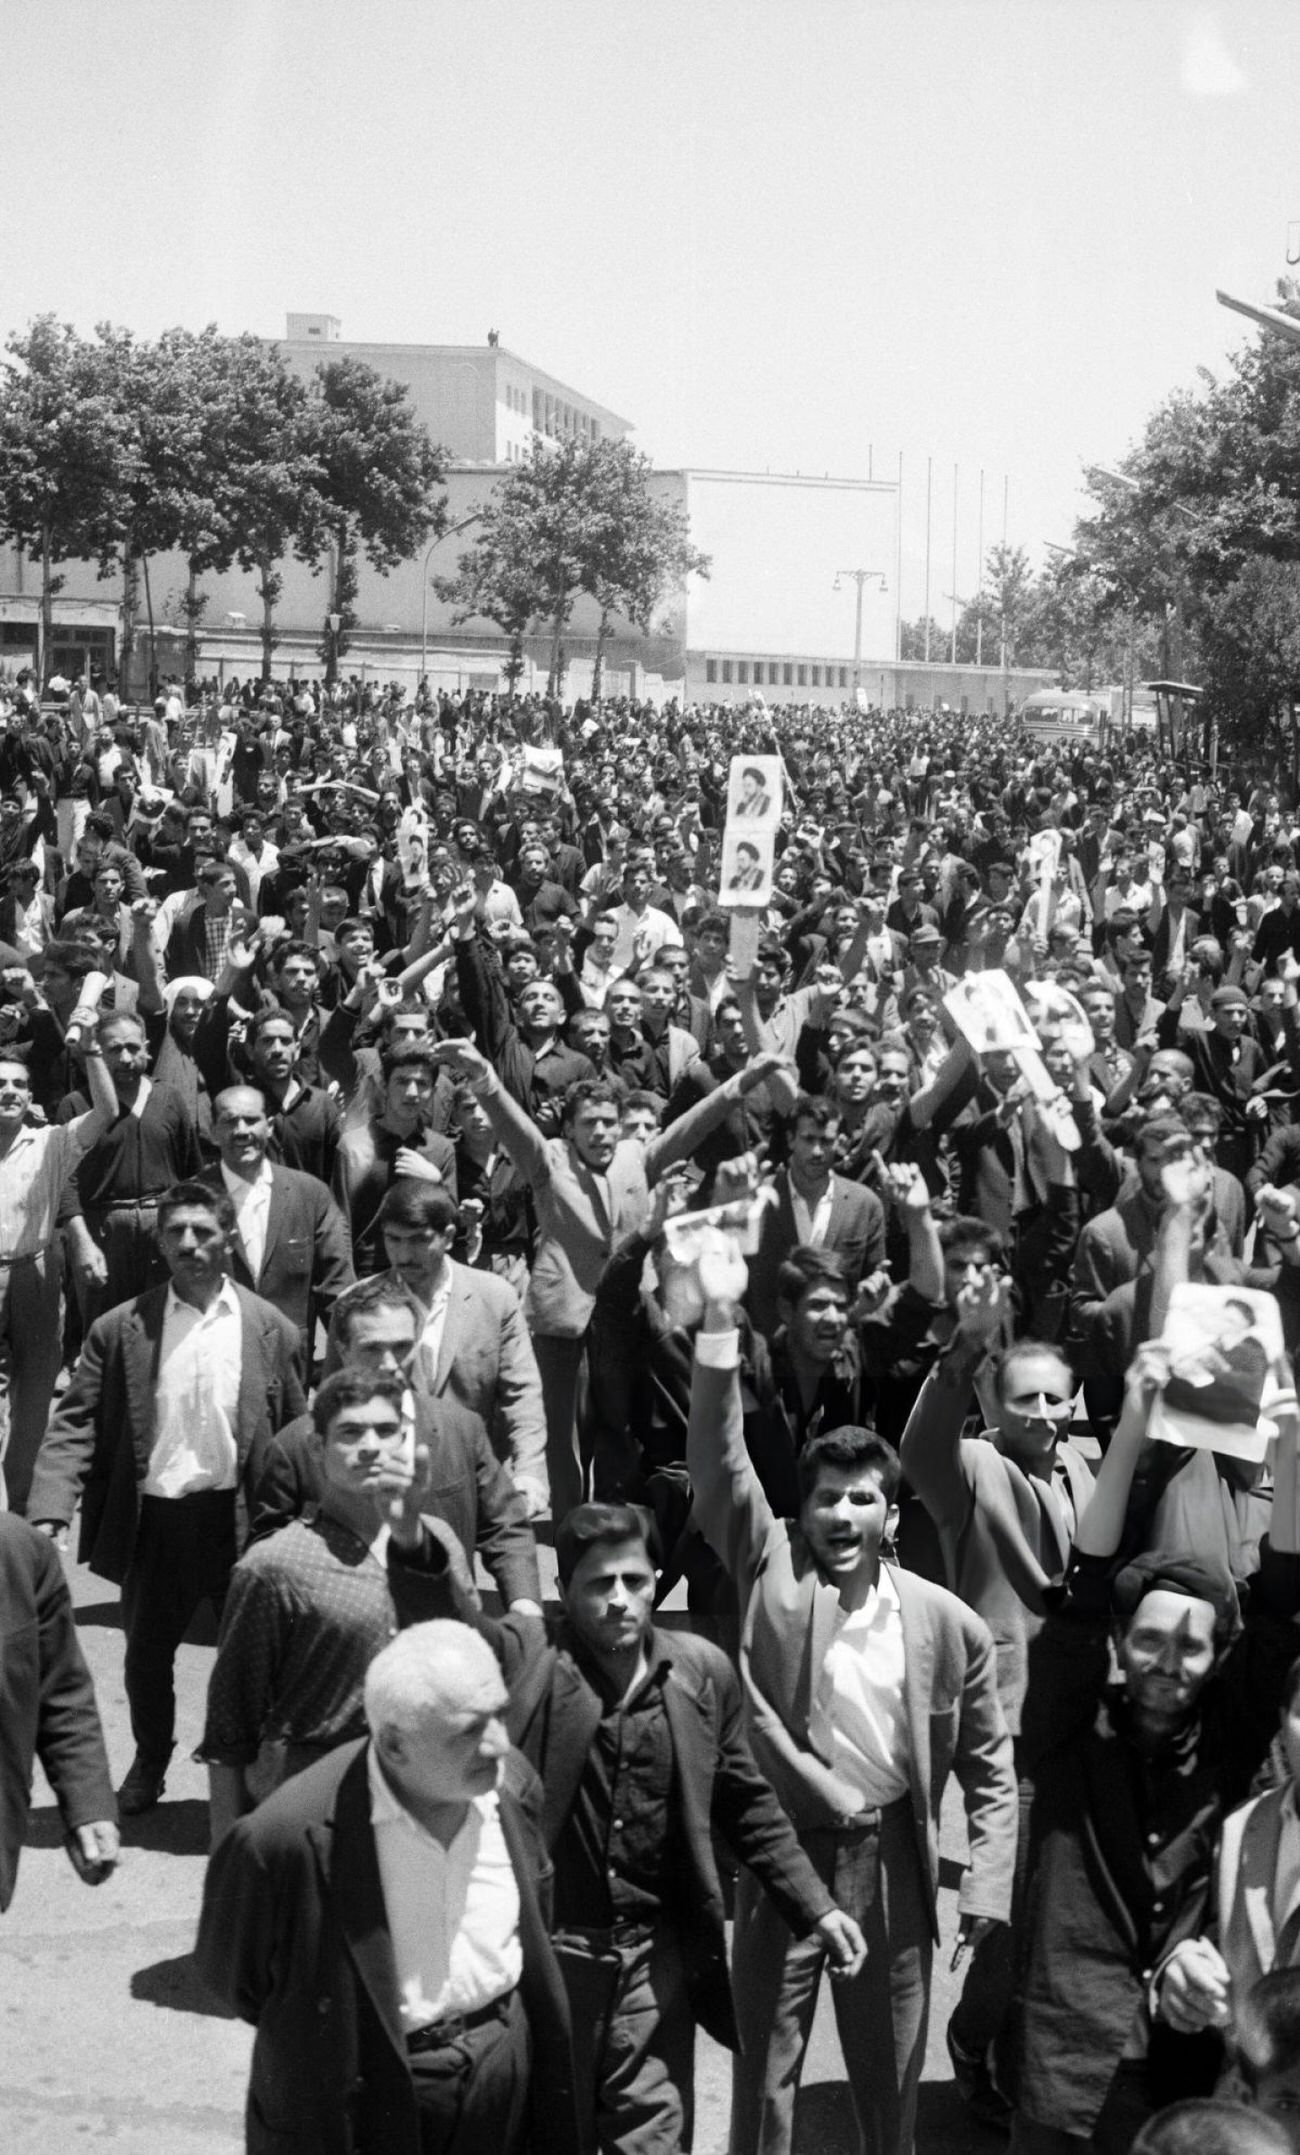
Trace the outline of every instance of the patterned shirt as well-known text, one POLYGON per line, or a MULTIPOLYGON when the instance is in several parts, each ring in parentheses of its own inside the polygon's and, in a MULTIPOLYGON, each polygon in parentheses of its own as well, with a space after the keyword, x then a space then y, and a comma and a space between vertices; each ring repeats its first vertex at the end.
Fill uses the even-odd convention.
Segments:
POLYGON ((362 1690, 368 1664, 398 1630, 385 1565, 352 1530, 322 1511, 307 1520, 297 1520, 249 1548, 232 1573, 208 1695, 201 1756, 210 1762, 235 1766, 251 1765, 264 1741, 329 1748, 366 1733, 362 1690))

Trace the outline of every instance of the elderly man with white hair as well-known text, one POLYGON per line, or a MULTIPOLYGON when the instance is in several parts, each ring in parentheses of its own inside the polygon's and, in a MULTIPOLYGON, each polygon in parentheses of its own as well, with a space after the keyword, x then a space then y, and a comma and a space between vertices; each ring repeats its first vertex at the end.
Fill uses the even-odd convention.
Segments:
POLYGON ((542 1786, 504 1732, 507 1690, 491 1648, 465 1625, 442 1620, 411 1626, 377 1655, 366 1676, 368 1739, 346 1745, 291 1781, 220 1840, 209 1867, 197 1946, 198 1965, 212 1990, 257 2029, 246 2118, 249 2155, 292 2146, 326 2155, 512 2155, 571 2155, 577 2132, 568 2008, 548 1933, 550 1868, 541 1834, 542 1786))

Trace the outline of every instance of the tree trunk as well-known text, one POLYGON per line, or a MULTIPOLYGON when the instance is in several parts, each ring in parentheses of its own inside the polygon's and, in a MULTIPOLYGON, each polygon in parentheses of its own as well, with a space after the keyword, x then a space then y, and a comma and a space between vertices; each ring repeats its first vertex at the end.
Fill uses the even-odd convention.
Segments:
POLYGON ((42 590, 38 630, 37 671, 36 691, 39 698, 44 696, 52 631, 53 575, 51 556, 52 535, 48 522, 42 529, 42 590))
POLYGON ((119 694, 125 698, 129 693, 131 664, 133 656, 135 626, 138 603, 138 579, 135 558, 128 539, 123 549, 122 650, 118 671, 119 694))
POLYGON ((146 603, 149 645, 149 661, 148 684, 150 701, 157 693, 158 688, 155 626, 147 554, 141 554, 141 563, 146 603))
POLYGON ((185 661, 185 677, 187 682, 197 681, 198 655, 198 622, 203 608, 198 593, 197 573, 192 561, 188 563, 188 574, 185 606, 186 628, 185 661))
POLYGON ((608 610, 602 607, 597 633, 595 658, 593 668, 591 691, 592 702, 599 702, 602 693, 603 677, 604 653, 609 631, 609 621, 608 610))
POLYGON ((552 623, 551 650, 548 672, 548 694, 553 696, 559 693, 563 662, 562 651, 562 638, 568 610, 565 598, 562 594, 557 601, 552 623))
POLYGON ((274 561, 271 557, 262 557, 258 562, 259 572, 258 594, 262 604, 261 640, 262 644, 262 680, 271 679, 272 657, 275 642, 274 611, 282 586, 282 579, 276 572, 274 561))

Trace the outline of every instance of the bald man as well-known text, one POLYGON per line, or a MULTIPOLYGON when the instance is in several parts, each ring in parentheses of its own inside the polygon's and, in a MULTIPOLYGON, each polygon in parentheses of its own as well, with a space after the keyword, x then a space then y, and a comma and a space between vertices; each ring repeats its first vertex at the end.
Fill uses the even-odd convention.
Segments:
POLYGON ((249 2155, 268 2155, 285 2141, 326 2149, 401 2149, 428 2155, 520 2155, 570 2155, 578 2140, 568 2008, 549 1936, 548 1863, 541 1832, 542 1787, 504 1732, 507 1690, 491 1648, 461 1623, 437 1620, 401 1632, 371 1663, 364 1688, 368 1738, 345 1746, 282 1787, 220 1840, 209 1866, 196 1951, 200 1970, 215 1994, 257 2029, 246 2117, 249 2155))
POLYGON ((232 1278, 268 1301, 301 1330, 309 1348, 316 1319, 326 1323, 340 1293, 355 1282, 349 1228, 340 1210, 322 1183, 312 1174, 271 1163, 267 1156, 272 1130, 263 1094, 249 1087, 230 1087, 214 1101, 213 1135, 220 1162, 203 1177, 214 1188, 225 1188, 236 1208, 236 1232, 229 1249, 232 1278))

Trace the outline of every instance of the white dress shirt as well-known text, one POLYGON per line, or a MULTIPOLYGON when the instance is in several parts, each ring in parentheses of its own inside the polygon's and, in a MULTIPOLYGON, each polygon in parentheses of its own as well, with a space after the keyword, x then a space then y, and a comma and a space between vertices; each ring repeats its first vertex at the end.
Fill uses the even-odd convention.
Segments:
POLYGON ((1300 1901, 1300 1819, 1293 1794, 1292 1799, 1286 1802, 1281 1815, 1274 1885, 1272 1910, 1275 1932, 1280 1933, 1300 1901))
POLYGON ((24 1124, 18 1129, 7 1152, 0 1159, 0 1259, 9 1262, 36 1255, 54 1243, 56 1219, 64 1186, 88 1145, 90 1112, 66 1124, 37 1128, 24 1124))
POLYGON ((445 1264, 442 1276, 428 1308, 412 1365, 412 1375, 420 1392, 431 1393, 436 1385, 441 1348, 452 1285, 452 1272, 449 1264, 445 1264))
POLYGON ((164 1314, 155 1397, 155 1433, 143 1493, 173 1499, 205 1490, 233 1490, 238 1479, 238 1447, 235 1433, 242 1368, 242 1324, 238 1298, 228 1278, 206 1313, 178 1298, 174 1287, 169 1288, 164 1314))
POLYGON ((791 1203, 799 1244, 803 1246, 824 1247, 829 1227, 833 1201, 833 1182, 828 1178, 825 1189, 812 1208, 791 1179, 789 1186, 791 1203))
POLYGON ((372 1745, 368 1753, 371 1814, 381 1887, 396 1970, 403 2030, 410 2033, 453 2015, 474 2013, 517 1988, 522 1972, 518 1886, 500 1823, 498 1794, 494 1791, 471 1801, 462 1827, 447 1846, 428 1833, 400 1803, 385 1778, 372 1745))
POLYGON ((887 1805, 908 1792, 910 1751, 904 1692, 904 1644, 900 1600, 887 1568, 882 1566, 877 1584, 860 1610, 838 1609, 834 1637, 823 1663, 808 1727, 813 1747, 839 1775, 860 1792, 864 1808, 887 1805))
POLYGON ((270 1164, 263 1158, 257 1176, 250 1181, 233 1172, 223 1163, 221 1169, 223 1182, 235 1206, 238 1232, 251 1279, 256 1286, 265 1254, 273 1179, 270 1164))

